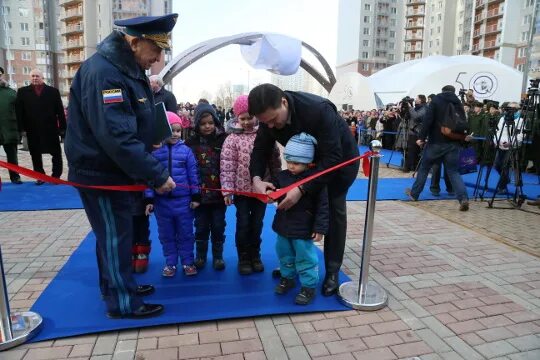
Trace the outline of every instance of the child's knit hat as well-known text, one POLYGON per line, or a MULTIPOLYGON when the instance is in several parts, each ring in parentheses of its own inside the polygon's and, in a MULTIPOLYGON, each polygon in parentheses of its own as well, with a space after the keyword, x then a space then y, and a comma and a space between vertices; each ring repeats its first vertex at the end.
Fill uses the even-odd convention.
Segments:
POLYGON ((235 101, 233 105, 233 111, 235 116, 238 117, 240 114, 248 112, 248 96, 246 95, 240 95, 235 101))
POLYGON ((168 122, 170 125, 177 124, 182 124, 182 120, 181 119, 177 114, 173 112, 167 111, 166 113, 168 122))
POLYGON ((302 132, 302 133, 292 136, 287 143, 284 150, 284 157, 286 161, 288 161, 306 164, 313 162, 315 150, 315 145, 317 145, 316 139, 312 136, 306 133, 302 132))

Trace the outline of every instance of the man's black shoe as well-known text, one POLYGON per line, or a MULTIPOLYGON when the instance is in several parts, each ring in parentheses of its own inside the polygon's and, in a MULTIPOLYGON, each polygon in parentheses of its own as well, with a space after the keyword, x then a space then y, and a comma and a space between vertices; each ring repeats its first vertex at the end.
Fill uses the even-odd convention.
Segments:
POLYGON ((322 294, 325 296, 330 296, 336 294, 339 286, 339 277, 337 273, 326 273, 322 288, 322 294))
POLYGON ((38 180, 34 183, 39 186, 45 184, 45 182, 41 180, 38 180))
POLYGON ((15 179, 11 181, 13 184, 17 184, 18 185, 23 184, 23 183, 20 178, 16 178, 18 179, 15 179))
POLYGON ((114 319, 118 319, 122 318, 133 319, 147 318, 156 316, 162 313, 164 309, 163 305, 157 304, 144 304, 131 313, 127 314, 122 314, 118 312, 107 312, 107 317, 114 319))
POLYGON ((138 287, 137 285, 136 294, 139 296, 147 296, 152 294, 156 291, 155 290, 154 286, 150 285, 139 285, 138 287))
POLYGON ((221 258, 217 258, 213 259, 213 268, 218 271, 220 271, 224 270, 226 265, 225 264, 224 260, 221 258))

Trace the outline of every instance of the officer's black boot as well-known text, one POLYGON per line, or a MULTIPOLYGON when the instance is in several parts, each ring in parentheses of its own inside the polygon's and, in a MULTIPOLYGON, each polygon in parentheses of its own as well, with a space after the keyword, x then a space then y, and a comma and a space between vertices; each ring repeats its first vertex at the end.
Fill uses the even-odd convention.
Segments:
POLYGON ((213 242, 212 245, 213 267, 215 270, 219 270, 220 271, 224 269, 225 269, 225 263, 223 259, 223 249, 224 243, 222 242, 213 242))
POLYGON ((331 262, 326 265, 326 274, 323 282, 322 291, 323 296, 330 296, 336 294, 338 290, 339 286, 339 271, 340 265, 336 263, 331 262))
POLYGON ((255 243, 257 244, 252 244, 250 248, 251 262, 252 268, 254 272, 263 272, 264 270, 264 265, 261 260, 260 251, 260 243, 255 243))
POLYGON ((238 270, 241 275, 248 275, 252 273, 253 271, 251 261, 250 246, 242 245, 237 245, 238 259, 238 270))
POLYGON ((202 269, 205 265, 207 260, 208 240, 197 240, 195 241, 196 245, 196 254, 194 264, 198 269, 202 269))

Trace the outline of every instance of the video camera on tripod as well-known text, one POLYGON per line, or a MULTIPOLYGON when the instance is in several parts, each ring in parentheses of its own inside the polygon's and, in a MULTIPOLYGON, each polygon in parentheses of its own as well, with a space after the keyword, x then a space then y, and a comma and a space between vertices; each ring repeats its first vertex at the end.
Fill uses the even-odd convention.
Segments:
POLYGON ((408 96, 406 96, 401 100, 399 109, 400 115, 403 119, 408 119, 409 117, 409 109, 414 106, 414 99, 408 96))

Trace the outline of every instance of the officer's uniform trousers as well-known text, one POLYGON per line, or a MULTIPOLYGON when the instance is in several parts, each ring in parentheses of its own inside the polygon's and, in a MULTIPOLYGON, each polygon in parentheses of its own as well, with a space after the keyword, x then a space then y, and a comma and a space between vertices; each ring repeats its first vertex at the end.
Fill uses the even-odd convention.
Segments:
POLYGON ((96 237, 96 251, 99 274, 99 281, 101 293, 105 301, 108 312, 117 312, 123 314, 130 314, 144 304, 142 299, 136 295, 137 284, 132 274, 132 258, 131 253, 132 247, 134 207, 136 199, 134 193, 119 191, 112 191, 79 189, 79 193, 92 228, 96 237))

